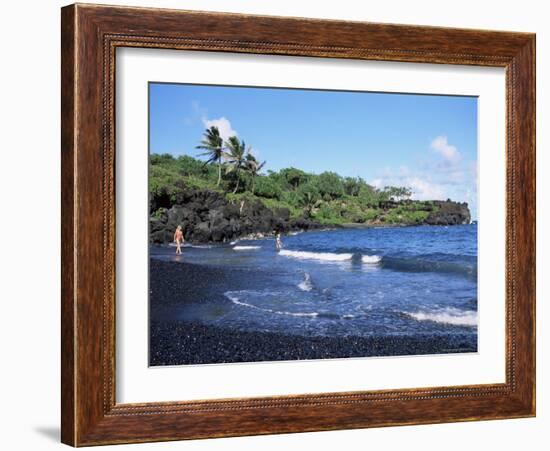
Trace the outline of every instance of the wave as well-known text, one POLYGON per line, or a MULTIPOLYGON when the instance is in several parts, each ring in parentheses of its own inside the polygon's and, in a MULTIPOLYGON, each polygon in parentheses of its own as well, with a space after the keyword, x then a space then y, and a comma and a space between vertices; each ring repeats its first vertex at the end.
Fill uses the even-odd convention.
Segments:
POLYGON ((297 285, 297 286, 300 290, 308 292, 312 290, 313 288, 313 284, 310 277, 309 273, 306 272, 304 275, 304 280, 297 285))
POLYGON ((317 252, 299 251, 285 250, 281 250, 278 255, 299 259, 311 259, 325 261, 344 261, 351 260, 354 255, 351 253, 345 253, 337 254, 339 253, 317 252))
POLYGON ((238 246, 234 246, 233 249, 234 250, 238 251, 241 250, 256 250, 261 248, 261 246, 249 246, 242 245, 238 246))
MULTIPOLYGON (((181 247, 186 248, 208 249, 210 249, 216 246, 213 245, 209 245, 205 244, 201 245, 197 245, 191 244, 186 242, 181 245, 181 247)), ((171 247, 177 247, 177 244, 175 243, 169 243, 168 246, 171 247)))
POLYGON ((475 279, 477 276, 477 263, 473 263, 444 260, 430 259, 429 255, 424 258, 422 256, 409 258, 384 256, 374 254, 370 255, 359 252, 341 252, 343 253, 303 251, 283 249, 278 254, 283 256, 303 260, 314 260, 330 262, 360 261, 364 264, 369 265, 379 265, 384 268, 402 272, 421 272, 452 273, 475 279))
POLYGON ((235 304, 241 306, 273 314, 297 317, 305 317, 325 319, 336 320, 349 320, 357 318, 357 316, 352 314, 345 314, 341 315, 336 313, 328 312, 292 312, 281 310, 276 310, 257 306, 244 301, 238 296, 235 294, 241 292, 224 292, 225 297, 235 304))
POLYGON ((361 261, 364 263, 369 264, 375 264, 379 263, 382 259, 382 257, 377 255, 364 255, 361 257, 361 261))
POLYGON ((428 312, 424 311, 414 312, 416 313, 404 312, 409 316, 419 321, 428 321, 459 326, 466 326, 473 327, 477 326, 477 312, 469 310, 465 311, 452 308, 448 308, 443 310, 428 312))
POLYGON ((448 261, 422 259, 422 257, 418 258, 408 258, 384 257, 382 260, 382 267, 388 269, 404 272, 424 272, 447 273, 456 274, 475 279, 477 278, 477 264, 473 263, 471 264, 448 261))
POLYGON ((238 296, 231 292, 227 292, 223 294, 231 301, 235 304, 238 305, 266 312, 280 315, 284 315, 300 317, 315 317, 319 316, 319 312, 294 312, 282 311, 265 308, 259 307, 255 305, 242 301, 238 296))

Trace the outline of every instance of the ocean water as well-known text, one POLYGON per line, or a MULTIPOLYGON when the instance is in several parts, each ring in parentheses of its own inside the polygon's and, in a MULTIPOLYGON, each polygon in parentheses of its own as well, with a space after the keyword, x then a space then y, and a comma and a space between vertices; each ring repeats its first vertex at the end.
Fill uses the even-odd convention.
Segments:
POLYGON ((246 289, 241 289, 238 279, 222 288, 218 296, 182 305, 176 314, 177 318, 241 330, 266 331, 307 336, 374 336, 432 334, 477 334, 477 225, 347 229, 307 232, 283 237, 283 250, 276 252, 274 239, 242 240, 224 245, 185 246, 182 258, 174 258, 174 247, 151 247, 151 257, 227 269, 240 269, 235 277, 247 277, 246 289))

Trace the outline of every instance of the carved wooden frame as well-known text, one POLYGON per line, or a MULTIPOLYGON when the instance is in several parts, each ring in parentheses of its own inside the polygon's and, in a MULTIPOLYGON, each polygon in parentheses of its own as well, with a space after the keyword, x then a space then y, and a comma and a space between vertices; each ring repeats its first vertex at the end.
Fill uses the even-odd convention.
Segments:
POLYGON ((535 38, 533 34, 289 18, 76 4, 62 8, 62 442, 75 446, 294 432, 535 416, 535 38), (117 404, 115 397, 115 228, 114 125, 115 49, 119 47, 143 47, 243 53, 269 54, 506 67, 506 193, 506 280, 506 383, 500 384, 390 390, 273 397, 149 403, 145 404, 117 404))

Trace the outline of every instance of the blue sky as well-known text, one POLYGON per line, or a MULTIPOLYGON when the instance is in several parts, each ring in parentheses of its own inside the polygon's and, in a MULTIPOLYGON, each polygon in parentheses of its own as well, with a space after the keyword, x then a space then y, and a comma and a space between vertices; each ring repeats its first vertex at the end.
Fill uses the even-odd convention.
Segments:
POLYGON ((315 173, 331 170, 345 176, 360 176, 375 186, 397 185, 411 187, 414 199, 449 199, 469 202, 473 218, 477 218, 477 98, 469 97, 260 88, 150 83, 150 152, 197 156, 200 151, 195 149, 206 127, 217 125, 225 139, 234 134, 245 140, 259 159, 267 161, 265 169, 277 170, 291 166, 315 173))

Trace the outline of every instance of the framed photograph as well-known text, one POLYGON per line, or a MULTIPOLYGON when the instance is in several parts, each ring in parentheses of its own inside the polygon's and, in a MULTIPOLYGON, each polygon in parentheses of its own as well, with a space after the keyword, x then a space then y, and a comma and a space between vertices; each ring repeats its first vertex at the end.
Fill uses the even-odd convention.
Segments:
POLYGON ((62 442, 77 446, 525 417, 535 416, 535 38, 534 34, 76 4, 62 10, 62 442))

